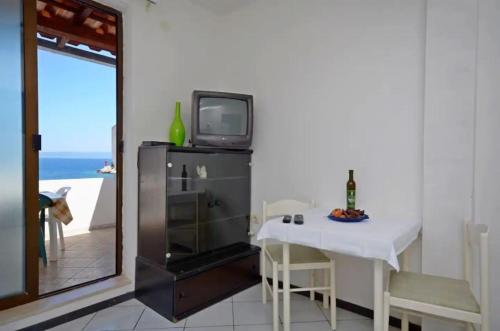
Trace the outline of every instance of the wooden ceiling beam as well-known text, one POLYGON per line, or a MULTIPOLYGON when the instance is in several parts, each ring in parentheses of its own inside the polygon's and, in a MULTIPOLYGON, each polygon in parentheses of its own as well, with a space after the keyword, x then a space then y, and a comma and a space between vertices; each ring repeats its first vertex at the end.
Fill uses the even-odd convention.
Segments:
POLYGON ((53 17, 49 19, 38 14, 37 24, 38 32, 63 39, 64 38, 70 41, 74 41, 98 49, 106 50, 113 53, 116 52, 116 36, 107 34, 101 35, 97 34, 94 30, 86 26, 76 26, 71 23, 73 22, 57 17, 53 17))
POLYGON ((38 44, 41 48, 52 51, 59 52, 65 54, 92 61, 108 65, 116 66, 116 59, 114 58, 98 54, 72 47, 66 46, 61 49, 58 48, 55 43, 50 41, 38 38, 38 44))
POLYGON ((66 44, 69 40, 68 38, 62 37, 58 37, 57 40, 57 48, 62 49, 64 48, 66 44))
MULTIPOLYGON (((81 12, 81 7, 78 7, 78 5, 70 5, 71 2, 66 3, 61 3, 54 0, 40 0, 43 2, 53 7, 57 7, 74 13, 77 15, 77 13, 81 12)), ((115 25, 117 20, 113 16, 108 14, 100 13, 96 10, 90 7, 85 8, 91 8, 92 10, 88 17, 89 18, 105 23, 106 22, 115 25), (112 20, 109 16, 113 17, 112 20)))
POLYGON ((84 7, 79 13, 75 13, 75 14, 73 22, 74 25, 83 25, 83 24, 88 17, 92 14, 93 10, 92 8, 88 7, 84 7))

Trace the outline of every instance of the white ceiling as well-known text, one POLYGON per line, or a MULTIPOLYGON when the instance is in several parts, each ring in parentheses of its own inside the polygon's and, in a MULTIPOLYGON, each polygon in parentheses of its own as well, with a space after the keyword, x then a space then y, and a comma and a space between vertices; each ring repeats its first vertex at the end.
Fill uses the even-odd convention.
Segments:
POLYGON ((256 1, 254 0, 189 0, 194 4, 204 8, 218 15, 225 15, 229 14, 246 6, 256 1))

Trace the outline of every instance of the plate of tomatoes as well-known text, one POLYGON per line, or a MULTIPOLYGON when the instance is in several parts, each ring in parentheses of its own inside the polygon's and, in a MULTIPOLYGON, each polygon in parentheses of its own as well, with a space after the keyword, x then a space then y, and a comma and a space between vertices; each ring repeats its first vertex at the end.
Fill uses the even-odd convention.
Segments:
POLYGON ((369 217, 364 211, 365 210, 353 209, 343 209, 337 208, 333 210, 332 211, 328 216, 329 219, 335 221, 349 223, 361 222, 370 218, 369 217))

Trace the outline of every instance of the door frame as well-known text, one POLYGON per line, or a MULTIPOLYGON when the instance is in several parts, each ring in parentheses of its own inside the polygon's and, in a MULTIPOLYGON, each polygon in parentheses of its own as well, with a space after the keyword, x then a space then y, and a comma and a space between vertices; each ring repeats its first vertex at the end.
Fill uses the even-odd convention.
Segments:
MULTIPOLYGON (((123 238, 122 228, 123 184, 123 154, 124 150, 123 129, 123 40, 123 17, 122 12, 105 4, 99 3, 93 0, 76 0, 88 6, 93 7, 98 10, 104 11, 116 17, 116 36, 117 40, 116 61, 116 145, 116 156, 117 160, 116 169, 116 244, 116 274, 114 275, 95 280, 89 283, 93 283, 112 277, 122 275, 122 252, 123 246, 122 242, 123 238)), ((84 282, 83 286, 90 284, 84 282)))
POLYGON ((25 259, 25 289, 23 293, 0 300, 0 310, 23 304, 32 301, 37 298, 38 288, 38 232, 39 228, 38 211, 38 154, 33 145, 33 135, 38 133, 37 108, 38 104, 37 89, 37 59, 36 52, 37 48, 36 33, 36 0, 23 0, 22 6, 23 14, 22 30, 23 52, 22 58, 23 78, 23 113, 24 183, 25 259))
POLYGON ((121 275, 122 271, 122 219, 123 155, 124 146, 123 137, 123 20, 121 11, 91 0, 77 0, 84 4, 109 13, 117 18, 116 30, 117 45, 116 60, 116 154, 117 161, 116 168, 116 261, 115 274, 39 296, 39 259, 38 245, 39 223, 38 215, 39 175, 39 154, 34 143, 34 138, 38 133, 38 71, 37 54, 38 50, 37 35, 37 21, 36 0, 22 0, 23 14, 22 30, 23 36, 23 91, 24 175, 25 230, 25 289, 23 293, 0 300, 0 310, 7 309, 76 288, 86 286, 103 280, 121 275))

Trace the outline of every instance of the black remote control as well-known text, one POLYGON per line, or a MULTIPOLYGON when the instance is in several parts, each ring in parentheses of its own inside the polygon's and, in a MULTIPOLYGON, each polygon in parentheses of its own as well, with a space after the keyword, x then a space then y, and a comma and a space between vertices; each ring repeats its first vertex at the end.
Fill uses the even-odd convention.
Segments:
POLYGON ((304 222, 303 215, 299 214, 295 214, 297 215, 294 215, 294 223, 300 225, 304 224, 304 222))
POLYGON ((291 215, 285 215, 283 218, 283 223, 290 223, 292 219, 291 215))

